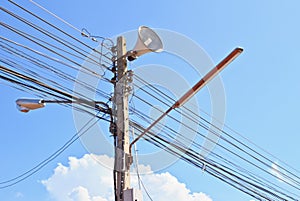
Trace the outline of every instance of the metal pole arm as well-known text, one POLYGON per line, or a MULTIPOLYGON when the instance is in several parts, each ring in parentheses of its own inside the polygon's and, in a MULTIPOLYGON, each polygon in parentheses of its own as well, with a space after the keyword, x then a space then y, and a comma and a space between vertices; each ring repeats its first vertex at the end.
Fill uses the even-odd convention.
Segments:
POLYGON ((243 49, 241 48, 235 48, 233 51, 218 64, 209 72, 198 82, 189 90, 177 101, 156 120, 146 129, 134 140, 131 143, 129 148, 130 152, 133 145, 135 143, 142 137, 152 128, 163 118, 174 109, 180 107, 185 103, 192 97, 202 88, 212 79, 222 70, 238 56, 242 53, 243 49))
POLYGON ((199 81, 188 91, 174 104, 175 108, 179 108, 181 106, 185 103, 192 97, 201 89, 211 80, 221 71, 238 56, 243 52, 243 49, 239 47, 237 48, 236 48, 226 57, 217 65, 209 72, 199 81))

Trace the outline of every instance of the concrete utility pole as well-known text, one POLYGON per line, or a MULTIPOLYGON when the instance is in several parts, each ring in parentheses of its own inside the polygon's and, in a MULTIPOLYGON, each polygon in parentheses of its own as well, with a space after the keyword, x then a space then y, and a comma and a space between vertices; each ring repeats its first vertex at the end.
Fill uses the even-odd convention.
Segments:
POLYGON ((132 158, 130 148, 129 129, 128 98, 130 90, 128 83, 132 81, 131 73, 127 69, 127 60, 132 61, 136 59, 140 56, 149 52, 161 52, 163 48, 162 42, 156 33, 148 27, 144 26, 140 26, 138 30, 138 38, 135 46, 132 50, 127 52, 125 38, 121 36, 117 38, 116 53, 117 51, 116 68, 116 73, 114 78, 115 82, 114 97, 113 99, 114 103, 114 124, 112 127, 112 132, 115 138, 115 154, 114 173, 115 195, 115 201, 142 201, 142 194, 140 190, 130 188, 130 166, 132 163, 132 158))
POLYGON ((130 195, 128 197, 128 193, 132 194, 130 187, 130 172, 131 158, 129 152, 129 125, 128 102, 128 96, 129 94, 127 82, 128 82, 126 52, 127 54, 125 37, 121 36, 117 38, 117 83, 115 86, 114 98, 116 110, 116 136, 115 159, 115 171, 114 171, 116 182, 115 180, 115 185, 116 190, 115 194, 116 201, 131 201, 132 199, 130 195))
POLYGON ((111 131, 115 138, 115 152, 114 175, 115 197, 115 201, 142 201, 142 192, 139 190, 130 188, 130 166, 132 163, 132 158, 130 150, 129 128, 128 99, 130 88, 127 83, 132 82, 132 74, 127 69, 127 60, 132 61, 136 59, 140 56, 149 52, 158 52, 162 51, 163 45, 158 35, 148 27, 144 26, 140 26, 138 32, 138 39, 135 46, 132 50, 127 52, 126 47, 126 39, 122 36, 118 37, 117 40, 116 50, 117 54, 115 73, 116 73, 114 78, 115 84, 113 101, 114 105, 113 113, 114 117, 114 122, 111 131))

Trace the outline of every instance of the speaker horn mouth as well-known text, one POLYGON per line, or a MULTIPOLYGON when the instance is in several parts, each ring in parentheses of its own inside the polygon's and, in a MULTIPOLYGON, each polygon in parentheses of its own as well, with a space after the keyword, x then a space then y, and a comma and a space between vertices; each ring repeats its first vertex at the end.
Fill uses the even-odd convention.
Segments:
POLYGON ((140 26, 138 30, 138 36, 141 41, 147 49, 151 50, 153 52, 161 52, 163 49, 163 44, 159 36, 150 28, 146 26, 140 26))
POLYGON ((132 50, 127 52, 127 58, 129 61, 133 61, 134 60, 140 56, 149 52, 161 52, 163 49, 163 44, 160 38, 153 30, 146 26, 140 26, 138 30, 138 38, 134 48, 132 50))

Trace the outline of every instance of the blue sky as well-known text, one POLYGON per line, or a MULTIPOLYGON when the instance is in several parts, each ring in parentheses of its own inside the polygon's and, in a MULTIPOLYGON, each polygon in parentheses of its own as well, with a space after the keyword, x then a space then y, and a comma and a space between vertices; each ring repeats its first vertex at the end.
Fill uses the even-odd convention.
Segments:
MULTIPOLYGON (((248 138, 295 168, 300 169, 298 144, 299 140, 298 130, 300 125, 298 121, 299 113, 300 87, 298 61, 299 56, 300 32, 298 25, 300 16, 298 9, 300 5, 298 1, 251 1, 245 2, 231 1, 192 1, 188 3, 179 3, 172 1, 128 1, 124 3, 116 1, 102 2, 94 0, 88 1, 36 1, 78 28, 85 28, 95 35, 111 37, 143 25, 170 30, 180 33, 195 41, 207 52, 215 63, 219 61, 236 46, 244 47, 244 53, 226 69, 221 74, 226 96, 226 124, 238 131, 248 138)), ((2 160, 0 171, 0 182, 15 176, 30 168, 48 156, 68 140, 76 131, 71 110, 57 105, 49 105, 43 109, 25 114, 18 112, 15 106, 15 100, 20 97, 30 97, 30 95, 14 89, 4 84, 0 84, 0 107, 1 113, 0 152, 2 160)), ((40 181, 50 178, 58 163, 68 166, 68 156, 80 158, 88 153, 84 146, 78 141, 69 148, 61 155, 36 174, 19 184, 6 189, 0 190, 0 199, 9 201, 20 200, 52 200, 44 185, 40 181)), ((231 200, 251 200, 251 198, 208 175, 182 162, 177 163, 157 173, 169 172, 193 192, 203 192, 211 197, 214 201, 231 200)), ((176 68, 182 63, 167 58, 162 63, 172 65, 176 68)), ((4 0, 0 5, 20 13, 22 12, 4 0)), ((8 23, 15 22, 1 11, 1 21, 8 23)), ((146 65, 152 57, 145 56, 145 60, 140 59, 136 65, 146 65)), ((35 6, 29 2, 22 2, 26 7, 38 10, 35 6)), ((207 92, 200 92, 200 96, 207 100, 207 92)), ((45 18, 51 21, 56 19, 44 14, 45 18)), ((202 108, 208 112, 210 108, 202 108)))

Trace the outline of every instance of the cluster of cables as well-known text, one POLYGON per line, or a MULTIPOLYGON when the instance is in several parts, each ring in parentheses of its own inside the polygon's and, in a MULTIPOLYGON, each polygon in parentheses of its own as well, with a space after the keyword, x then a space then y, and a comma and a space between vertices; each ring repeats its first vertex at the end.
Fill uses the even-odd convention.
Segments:
POLYGON ((83 30, 79 33, 86 38, 91 38, 92 46, 80 39, 75 37, 31 11, 13 1, 8 1, 29 16, 29 20, 1 6, 0 11, 8 17, 11 23, 0 22, 1 29, 0 42, 0 75, 1 83, 8 85, 16 89, 46 100, 51 100, 63 103, 61 105, 81 112, 90 115, 90 119, 65 143, 55 152, 32 168, 15 177, 0 182, 0 189, 8 188, 26 179, 40 170, 56 158, 73 143, 86 133, 101 120, 110 123, 112 122, 111 108, 109 104, 112 94, 105 92, 109 90, 101 90, 85 81, 77 78, 78 72, 87 77, 85 79, 95 78, 111 90, 112 86, 110 79, 105 77, 106 72, 111 72, 113 65, 112 59, 114 54, 111 50, 114 45, 110 39, 94 36, 90 36, 86 30, 83 30), (97 98, 97 102, 83 92, 95 93, 97 98), (96 42, 100 45, 96 50, 93 46, 96 42), (74 90, 74 85, 81 88, 82 90, 74 90), (94 38, 101 38, 100 43, 94 38), (47 27, 53 29, 48 32, 47 27), (77 103, 75 104, 63 104, 65 103, 77 103))
MULTIPOLYGON (((21 9, 35 19, 43 23, 56 30, 57 33, 48 31, 41 25, 39 26, 33 23, 32 20, 28 20, 0 6, 0 10, 15 20, 20 22, 27 26, 25 32, 11 25, 1 22, 0 25, 3 29, 3 33, 7 32, 8 37, 1 35, 0 38, 0 62, 1 79, 8 81, 6 83, 17 89, 33 94, 39 97, 66 101, 93 102, 91 98, 87 97, 84 93, 72 90, 75 83, 85 90, 95 92, 99 98, 106 101, 110 99, 110 95, 103 90, 100 90, 81 80, 76 77, 77 73, 80 72, 84 74, 88 77, 95 77, 105 83, 110 83, 110 79, 104 77, 105 71, 111 71, 112 64, 111 60, 113 55, 111 51, 113 44, 111 40, 103 38, 100 46, 100 50, 94 48, 71 35, 18 4, 12 1, 9 2, 21 9), (21 42, 8 38, 13 35, 18 38, 26 39, 21 42), (74 41, 69 41, 63 38, 65 35, 74 41), (27 44, 35 45, 35 49, 27 44), (45 37, 48 37, 46 41, 45 37)), ((74 109, 83 110, 80 106, 73 105, 74 109)))
MULTIPOLYGON (((299 200, 300 194, 300 182, 299 171, 295 169, 283 161, 263 149, 238 133, 228 127, 222 128, 216 126, 206 119, 213 117, 204 118, 202 114, 201 116, 192 108, 183 106, 183 109, 176 109, 166 117, 168 121, 172 121, 172 124, 166 123, 159 123, 146 133, 145 140, 196 167, 223 181, 245 193, 259 200, 299 200), (205 141, 215 144, 215 149, 209 149, 205 144, 205 141), (217 141, 209 137, 208 133, 218 138, 217 141), (184 129, 176 129, 176 121, 179 126, 184 127, 184 129), (189 121, 182 121, 182 118, 187 118, 189 121), (277 161, 276 167, 274 170, 274 161, 277 161), (199 129, 192 125, 197 124, 199 129)), ((151 116, 136 108, 136 105, 154 108, 163 114, 163 110, 147 100, 155 99, 162 105, 169 107, 177 101, 161 89, 149 83, 144 78, 134 75, 134 86, 138 88, 139 93, 133 94, 134 105, 129 108, 132 114, 131 124, 135 129, 135 134, 138 135, 142 134, 149 124, 155 121, 151 116)))
MULTIPOLYGON (((113 82, 109 76, 113 76, 115 67, 113 59, 115 55, 113 51, 114 44, 111 40, 103 37, 92 36, 86 29, 80 30, 64 21, 63 22, 85 37, 92 39, 85 42, 46 20, 23 6, 13 1, 9 0, 9 2, 29 17, 25 18, 1 6, 0 11, 22 26, 14 26, 10 23, 0 22, 0 26, 4 29, 0 36, 0 79, 10 86, 44 99, 72 101, 76 100, 83 104, 72 105, 74 109, 91 115, 91 119, 66 143, 57 151, 36 166, 20 175, 9 180, 0 182, 0 188, 6 188, 22 181, 35 173, 55 158, 100 120, 111 122, 111 115, 109 111, 109 103, 113 94, 106 92, 113 90, 113 82), (88 92, 95 93, 97 99, 102 100, 103 104, 94 112, 95 106, 86 102, 96 104, 92 98, 80 90, 72 90, 75 84, 88 92), (90 84, 86 79, 97 78, 102 84, 100 89, 90 84), (85 75, 86 80, 77 78, 78 71, 85 75), (92 48, 96 41, 100 43, 99 48, 92 48), (88 41, 94 44, 89 46, 88 41)), ((220 128, 207 119, 215 118, 202 111, 201 116, 192 108, 184 106, 180 109, 175 109, 165 118, 173 124, 165 124, 160 122, 144 136, 144 140, 194 166, 206 172, 214 177, 259 200, 300 200, 300 182, 299 171, 290 166, 286 163, 258 146, 229 127, 220 128), (204 140, 216 145, 214 149, 209 149, 203 144, 204 140), (180 120, 178 116, 187 119, 190 124, 180 120), (220 140, 212 140, 207 133, 214 136, 220 140), (278 162, 275 171, 273 167, 274 160, 278 162), (176 125, 185 129, 177 129, 176 125)), ((157 87, 149 83, 144 78, 134 75, 133 87, 139 88, 139 93, 132 93, 130 111, 131 115, 130 126, 134 128, 138 137, 155 119, 145 113, 143 108, 150 107, 162 112, 151 100, 155 100, 163 106, 170 107, 176 100, 157 87), (135 105, 141 105, 138 109, 135 105)), ((72 106, 63 104, 67 107, 72 106)))

